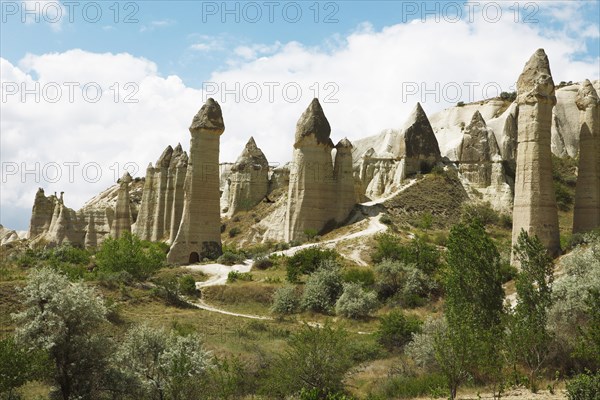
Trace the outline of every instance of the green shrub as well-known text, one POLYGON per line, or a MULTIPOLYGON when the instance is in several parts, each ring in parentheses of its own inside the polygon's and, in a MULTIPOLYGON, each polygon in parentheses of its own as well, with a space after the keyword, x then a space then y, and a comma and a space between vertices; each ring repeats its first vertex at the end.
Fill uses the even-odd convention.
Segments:
POLYGON ((567 396, 569 400, 596 400, 600 398, 600 370, 594 374, 588 371, 588 373, 578 375, 568 382, 566 386, 567 392, 567 396))
POLYGON ((497 225, 500 220, 500 216, 498 212, 492 208, 489 202, 483 203, 468 203, 463 206, 462 212, 462 216, 463 220, 467 221, 476 220, 480 221, 484 226, 491 225, 497 225))
POLYGON ((557 205, 560 211, 569 211, 574 200, 573 195, 566 185, 560 182, 555 181, 554 184, 557 205))
POLYGON ((191 275, 185 275, 179 278, 179 283, 180 289, 183 294, 190 295, 192 296, 197 294, 198 292, 196 288, 196 282, 193 276, 191 275))
POLYGON ((274 294, 273 299, 273 303, 271 307, 271 312, 275 314, 281 315, 285 315, 292 314, 298 311, 300 303, 295 287, 291 286, 287 286, 278 289, 274 294))
POLYGON ((304 235, 305 235, 308 241, 313 241, 318 234, 318 231, 315 229, 305 229, 304 231, 304 235))
POLYGON ((301 303, 302 308, 316 312, 329 313, 332 311, 333 307, 343 290, 342 280, 339 271, 335 269, 327 269, 321 268, 315 272, 309 277, 305 286, 301 303))
POLYGON ((248 272, 244 272, 244 273, 237 271, 231 271, 228 273, 227 282, 229 283, 233 283, 237 281, 237 280, 244 281, 252 281, 253 277, 252 273, 248 272))
POLYGON ((287 259, 286 267, 287 273, 287 279, 291 282, 296 282, 301 274, 311 274, 319 268, 323 262, 328 261, 336 262, 339 256, 335 250, 329 249, 323 249, 315 246, 300 250, 287 259))
POLYGON ((255 259, 252 266, 253 269, 264 270, 271 268, 274 264, 272 260, 267 257, 262 256, 255 259))
POLYGON ((381 216, 379 220, 380 222, 386 225, 392 225, 393 223, 393 222, 390 216, 386 214, 385 214, 381 216))
POLYGON ((230 265, 243 264, 245 260, 245 254, 237 252, 226 250, 217 260, 218 263, 226 265, 230 265))
POLYGON ((360 283, 364 287, 369 287, 374 285, 375 281, 375 275, 372 269, 366 268, 347 268, 343 273, 343 278, 344 282, 351 283, 360 283))
POLYGON ((381 317, 379 327, 376 334, 378 342, 389 350, 399 349, 404 347, 407 344, 412 341, 413 335, 421 332, 422 322, 417 318, 413 316, 406 316, 401 311, 397 310, 389 313, 381 317))
POLYGON ((347 283, 343 285, 343 292, 337 301, 335 306, 336 314, 349 318, 357 319, 367 317, 370 313, 374 311, 377 306, 377 302, 376 293, 365 291, 359 283, 347 283))
POLYGON ((403 262, 407 264, 414 264, 420 269, 427 274, 432 274, 437 271, 440 265, 440 254, 435 246, 427 243, 423 238, 415 237, 409 244, 405 245, 401 244, 398 236, 388 233, 384 233, 376 236, 377 243, 375 251, 371 256, 372 260, 376 263, 380 263, 385 259, 403 262))
POLYGON ((234 227, 229 230, 229 237, 232 238, 236 236, 241 233, 241 229, 237 227, 234 227))
POLYGON ((418 397, 447 397, 447 393, 445 377, 441 374, 435 373, 429 373, 424 375, 412 376, 401 376, 393 377, 385 382, 382 389, 383 395, 387 398, 393 398, 408 399, 418 397))
POLYGON ((147 278, 164 265, 166 260, 166 254, 162 247, 158 244, 140 240, 138 237, 126 231, 119 239, 107 238, 102 244, 100 249, 96 255, 96 262, 100 271, 109 272, 117 272, 124 271, 128 273, 136 279, 142 280, 147 278))

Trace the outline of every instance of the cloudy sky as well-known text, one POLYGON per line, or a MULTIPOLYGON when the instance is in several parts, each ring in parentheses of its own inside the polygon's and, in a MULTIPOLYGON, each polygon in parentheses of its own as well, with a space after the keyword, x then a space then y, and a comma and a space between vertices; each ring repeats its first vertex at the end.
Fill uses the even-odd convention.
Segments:
POLYGON ((463 101, 468 102, 498 95, 500 91, 512 91, 523 65, 537 48, 543 47, 549 56, 555 82, 600 78, 599 1, 438 1, 325 1, 271 2, 153 1, 120 2, 40 1, 1 1, 0 45, 1 113, 0 117, 2 178, 0 196, 0 223, 15 230, 27 230, 36 188, 43 187, 47 193, 64 191, 67 206, 77 209, 88 199, 116 181, 125 169, 141 177, 149 162, 154 162, 168 144, 189 147, 189 122, 208 96, 213 97, 222 105, 226 128, 221 140, 221 161, 234 161, 251 135, 273 164, 290 160, 295 122, 313 97, 319 97, 332 127, 334 143, 346 136, 350 141, 401 125, 418 100, 429 114, 463 101))

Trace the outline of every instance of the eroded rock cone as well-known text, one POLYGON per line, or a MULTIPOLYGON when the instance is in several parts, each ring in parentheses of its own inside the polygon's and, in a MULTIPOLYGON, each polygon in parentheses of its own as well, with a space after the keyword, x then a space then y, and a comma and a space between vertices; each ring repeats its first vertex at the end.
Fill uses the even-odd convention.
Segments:
POLYGON ((579 165, 575 199, 573 232, 583 232, 595 229, 600 226, 600 100, 593 86, 589 80, 585 80, 577 94, 576 104, 580 112, 580 134, 579 165))
POLYGON ((264 154, 256 144, 254 138, 251 137, 231 169, 231 173, 227 180, 227 189, 224 193, 227 197, 227 214, 231 216, 239 211, 250 209, 260 202, 267 195, 269 186, 269 167, 268 162, 264 154))
POLYGON ((115 238, 121 237, 124 232, 131 232, 131 215, 129 191, 129 184, 133 181, 129 173, 125 172, 119 183, 119 187, 117 196, 117 200, 115 208, 115 217, 111 231, 111 235, 115 238))
POLYGON ((518 123, 518 140, 513 218, 513 246, 516 242, 522 229, 532 235, 537 235, 552 256, 561 254, 558 223, 558 214, 552 177, 551 136, 552 109, 556 103, 555 91, 548 59, 543 49, 539 49, 528 61, 517 83, 518 123))

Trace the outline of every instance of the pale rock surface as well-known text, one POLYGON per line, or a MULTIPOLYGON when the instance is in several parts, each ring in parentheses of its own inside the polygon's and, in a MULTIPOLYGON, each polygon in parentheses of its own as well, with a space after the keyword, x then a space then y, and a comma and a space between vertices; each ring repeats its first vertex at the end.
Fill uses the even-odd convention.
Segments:
POLYGON ((334 146, 330 138, 331 129, 319 101, 315 98, 297 121, 292 163, 284 232, 286 241, 291 241, 299 238, 308 230, 321 231, 329 220, 334 220, 336 216, 332 212, 332 206, 335 201, 333 171, 332 151, 334 146))
POLYGON ((185 264, 199 261, 206 257, 213 257, 221 253, 220 219, 219 160, 220 136, 225 128, 220 105, 210 97, 195 116, 189 129, 191 134, 189 159, 184 189, 184 202, 180 226, 168 254, 168 262, 172 264, 185 264))
MULTIPOLYGON (((169 243, 173 243, 179 228, 181 222, 181 218, 183 210, 184 198, 184 188, 188 164, 188 157, 187 153, 183 152, 177 161, 173 175, 173 202, 171 212, 169 235, 169 243)), ((165 211, 169 213, 169 210, 165 211)))
POLYGON ((408 176, 421 172, 425 172, 441 161, 440 149, 434 132, 427 116, 418 102, 401 129, 394 129, 386 130, 378 135, 356 141, 353 152, 353 161, 357 171, 357 176, 367 199, 375 199, 383 197, 399 189, 403 180, 408 176))
POLYGON ((226 197, 225 202, 226 206, 222 208, 226 216, 230 217, 239 211, 245 211, 250 209, 263 200, 268 193, 269 187, 269 167, 268 162, 264 154, 256 144, 254 138, 251 137, 237 160, 233 165, 230 173, 225 182, 222 198, 226 197))
POLYGON ((348 216, 354 207, 357 201, 353 171, 352 152, 352 144, 347 138, 343 138, 335 147, 336 150, 333 175, 336 187, 336 200, 335 204, 337 209, 334 217, 337 222, 343 222, 348 216))
MULTIPOLYGON (((111 232, 111 236, 114 238, 120 238, 124 232, 131 232, 132 219, 131 214, 129 186, 132 181, 132 179, 129 173, 125 172, 119 183, 119 187, 115 209, 115 217, 111 232)), ((87 238, 85 242, 91 242, 91 238, 87 238)))
POLYGON ((0 224, 0 245, 4 245, 20 239, 19 236, 16 231, 6 228, 0 224))
POLYGON ((500 150, 493 132, 487 125, 479 111, 475 111, 470 124, 465 128, 462 142, 458 152, 458 169, 465 179, 464 185, 480 193, 483 201, 487 201, 494 209, 508 212, 512 211, 512 191, 507 181, 500 150))
POLYGON ((543 49, 539 49, 529 60, 518 80, 518 141, 513 219, 513 245, 515 244, 522 229, 532 235, 536 235, 552 256, 561 254, 558 223, 558 213, 552 177, 551 136, 552 109, 556 103, 555 88, 552 78, 548 59, 543 49))
POLYGON ((584 232, 600 227, 600 100, 596 91, 589 80, 586 80, 577 92, 576 105, 580 111, 579 164, 575 198, 573 232, 584 232))

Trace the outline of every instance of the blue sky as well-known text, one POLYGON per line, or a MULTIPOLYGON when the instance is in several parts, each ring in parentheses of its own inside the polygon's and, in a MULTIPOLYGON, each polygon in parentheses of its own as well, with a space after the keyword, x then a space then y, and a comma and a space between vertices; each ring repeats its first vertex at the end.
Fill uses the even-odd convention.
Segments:
POLYGON ((547 50, 555 82, 600 78, 600 10, 598 1, 520 1, 486 1, 333 1, 266 2, 138 1, 59 2, 51 0, 1 1, 0 48, 0 77, 3 87, 0 119, 2 174, 0 197, 0 223, 14 229, 27 230, 34 195, 39 186, 48 192, 65 191, 66 205, 78 210, 84 202, 116 181, 125 168, 140 177, 167 145, 189 145, 188 124, 208 95, 214 96, 223 108, 226 130, 221 139, 221 161, 234 161, 251 134, 272 163, 290 161, 295 122, 314 95, 319 97, 332 127, 333 142, 347 136, 351 141, 402 125, 418 100, 429 115, 462 101, 476 101, 511 90, 529 56, 540 46, 547 50), (64 166, 75 162, 80 169, 92 162, 100 168, 100 179, 91 179, 79 172, 70 180, 64 166), (23 87, 37 91, 59 86, 63 91, 59 101, 50 101, 45 91, 40 98, 20 92, 23 87), (85 98, 80 88, 92 84, 102 89, 98 103, 85 98), (73 101, 67 100, 64 91, 68 82, 79 85, 73 101), (62 166, 60 178, 52 179, 45 172, 54 165, 62 166), (250 94, 256 86, 262 92, 255 102, 250 94), (459 87, 457 96, 448 95, 446 88, 459 87), (278 85, 269 99, 267 84, 278 85), (299 89, 296 98, 282 88, 299 89), (207 91, 207 83, 213 83, 212 92, 207 91), (7 95, 9 87, 18 91, 7 95), (230 96, 223 89, 235 90, 230 96))
MULTIPOLYGON (((498 5, 502 6, 501 20, 517 20, 519 24, 546 26, 553 29, 568 29, 568 23, 561 19, 560 5, 565 2, 550 1, 536 2, 523 1, 517 8, 512 1, 491 2, 488 6, 482 1, 465 8, 465 1, 413 1, 343 1, 255 2, 223 1, 207 2, 191 1, 144 1, 128 2, 100 1, 91 6, 83 2, 73 1, 62 9, 60 23, 52 22, 57 16, 55 7, 47 4, 57 2, 31 2, 27 5, 19 1, 2 1, 3 17, 1 47, 1 56, 15 63, 28 53, 40 54, 77 48, 95 52, 128 53, 138 57, 144 57, 156 63, 162 75, 177 74, 188 85, 200 87, 213 71, 225 68, 234 48, 242 45, 283 43, 297 41, 307 46, 317 46, 326 49, 366 22, 376 30, 392 25, 425 18, 430 21, 451 22, 462 16, 462 20, 485 15, 492 24, 497 18, 498 5), (40 8, 39 24, 25 10, 35 10, 35 6, 40 8), (193 45, 209 45, 209 51, 194 51, 193 45), (23 18, 29 18, 30 22, 23 24, 23 18), (96 18, 98 8, 103 14, 96 18)), ((583 26, 598 26, 600 12, 598 0, 580 1, 581 8, 575 17, 581 20, 583 26)), ((599 37, 585 39, 585 51, 574 54, 576 60, 598 57, 600 50, 599 37)))

